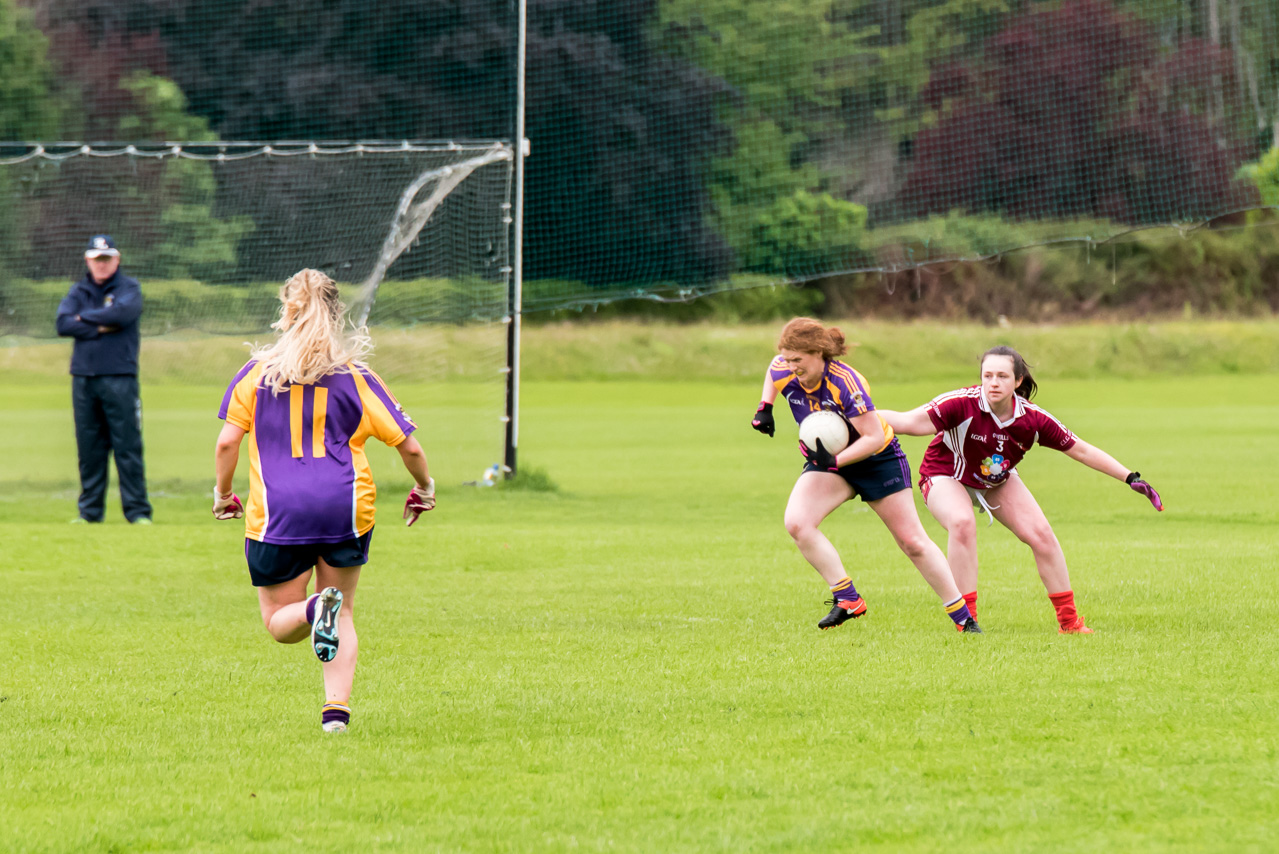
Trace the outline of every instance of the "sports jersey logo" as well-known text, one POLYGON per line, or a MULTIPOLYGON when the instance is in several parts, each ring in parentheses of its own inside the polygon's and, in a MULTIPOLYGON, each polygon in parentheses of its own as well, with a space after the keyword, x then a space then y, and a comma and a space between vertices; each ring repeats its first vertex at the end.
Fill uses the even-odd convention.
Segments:
POLYGON ((981 473, 984 478, 995 480, 1003 476, 1007 472, 1006 458, 1001 454, 995 454, 982 461, 980 468, 981 473))
POLYGON ((114 295, 108 293, 104 300, 104 307, 111 307, 114 302, 114 295))

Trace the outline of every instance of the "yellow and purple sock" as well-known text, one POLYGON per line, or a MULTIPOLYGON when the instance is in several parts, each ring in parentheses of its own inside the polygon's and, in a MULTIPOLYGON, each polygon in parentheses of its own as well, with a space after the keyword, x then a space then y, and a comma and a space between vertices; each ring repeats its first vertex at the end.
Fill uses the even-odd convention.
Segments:
POLYGON ((860 596, 849 577, 845 576, 842 580, 830 587, 836 602, 847 601, 856 601, 860 596))
POLYGON ((309 625, 314 623, 316 603, 319 597, 318 593, 311 595, 306 601, 306 606, 305 610, 306 620, 309 625))
POLYGON ((944 605, 946 612, 957 626, 962 626, 967 620, 972 619, 965 598, 961 596, 952 602, 944 605))
POLYGON ((350 707, 341 703, 326 703, 322 709, 322 724, 327 724, 331 722, 338 721, 345 725, 349 724, 350 716, 350 707))

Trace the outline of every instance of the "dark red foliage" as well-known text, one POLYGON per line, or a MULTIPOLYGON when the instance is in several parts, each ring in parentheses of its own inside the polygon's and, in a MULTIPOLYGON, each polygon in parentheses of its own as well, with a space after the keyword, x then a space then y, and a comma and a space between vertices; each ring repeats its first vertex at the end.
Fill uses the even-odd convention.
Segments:
POLYGON ((154 25, 144 30, 103 27, 99 19, 91 15, 80 17, 76 4, 61 0, 44 0, 30 4, 35 12, 41 29, 49 40, 48 57, 54 69, 60 92, 73 112, 63 120, 63 137, 92 141, 121 139, 120 122, 122 117, 145 114, 145 107, 120 83, 136 71, 147 71, 159 76, 167 76, 169 67, 165 46, 154 25))
POLYGON ((955 210, 996 212, 1016 218, 1107 217, 1138 224, 1208 218, 1250 202, 1250 191, 1233 183, 1233 175, 1248 153, 1238 128, 1225 118, 1236 114, 1230 53, 1193 39, 1167 51, 1145 24, 1098 0, 1069 0, 1058 8, 1031 7, 990 40, 980 60, 935 68, 923 93, 925 103, 941 112, 939 124, 918 134, 908 176, 897 199, 901 212, 912 216, 955 210))

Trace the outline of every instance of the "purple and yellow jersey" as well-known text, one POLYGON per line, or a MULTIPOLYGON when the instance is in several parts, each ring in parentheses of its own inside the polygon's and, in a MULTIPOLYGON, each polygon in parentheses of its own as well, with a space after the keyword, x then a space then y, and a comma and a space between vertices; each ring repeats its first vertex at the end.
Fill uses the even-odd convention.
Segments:
POLYGON ((367 367, 350 363, 349 372, 329 374, 313 385, 292 385, 277 395, 260 384, 262 365, 252 360, 240 370, 226 391, 218 417, 248 432, 250 487, 245 509, 246 538, 279 545, 338 542, 367 534, 374 524, 376 490, 364 450, 365 441, 371 436, 392 447, 400 445, 416 428, 380 378, 367 367))
MULTIPOLYGON (((860 373, 841 361, 829 360, 817 387, 813 390, 805 389, 780 355, 770 363, 769 378, 781 396, 785 398, 797 423, 801 422, 811 412, 826 409, 841 411, 850 420, 875 410, 868 383, 860 373)), ((894 430, 879 416, 886 442, 874 453, 880 453, 895 442, 894 430)), ((856 429, 851 440, 857 440, 856 429)))

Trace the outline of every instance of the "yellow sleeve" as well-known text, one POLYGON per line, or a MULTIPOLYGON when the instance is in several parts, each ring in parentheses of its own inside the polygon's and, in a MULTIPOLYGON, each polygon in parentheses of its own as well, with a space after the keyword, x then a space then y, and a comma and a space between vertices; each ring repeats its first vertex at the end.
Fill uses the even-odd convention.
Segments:
POLYGON ((352 373, 364 410, 364 421, 368 426, 369 434, 391 447, 396 447, 404 442, 412 431, 414 424, 405 416, 395 417, 400 411, 398 403, 378 376, 370 370, 352 369, 352 373), (377 383, 377 391, 372 387, 372 383, 377 383), (396 414, 391 411, 392 405, 396 408, 396 414))
POLYGON ((252 369, 236 383, 232 390, 227 409, 226 421, 246 431, 251 431, 256 410, 256 389, 261 370, 260 364, 252 369))

